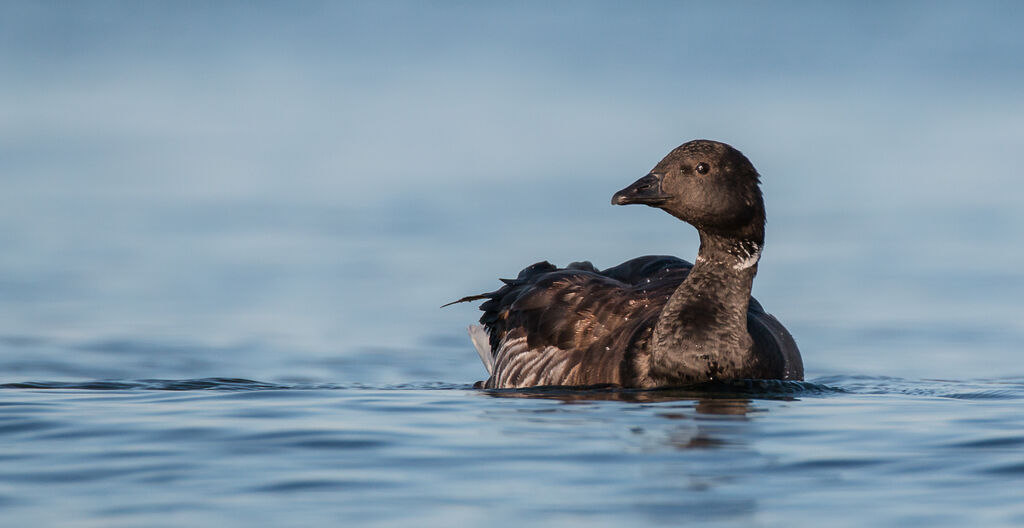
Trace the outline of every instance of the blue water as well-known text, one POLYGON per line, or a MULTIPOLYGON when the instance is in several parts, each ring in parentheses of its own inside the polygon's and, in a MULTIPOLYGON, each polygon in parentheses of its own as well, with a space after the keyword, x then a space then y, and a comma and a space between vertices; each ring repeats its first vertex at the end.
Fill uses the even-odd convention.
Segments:
POLYGON ((1024 183, 1023 10, 1016 2, 879 5, 524 3, 498 7, 455 3, 156 4, 8 2, 0 6, 0 524, 54 526, 409 526, 513 525, 602 526, 1024 526, 1024 370, 1019 359, 1024 335, 1024 183), (437 307, 464 295, 489 290, 533 261, 591 260, 602 268, 641 254, 695 255, 696 232, 656 210, 608 206, 610 194, 642 175, 673 147, 697 136, 727 141, 747 153, 763 176, 769 235, 753 294, 793 332, 804 354, 807 383, 738 383, 667 391, 475 391, 470 386, 485 374, 464 332, 477 316, 474 306, 437 307))

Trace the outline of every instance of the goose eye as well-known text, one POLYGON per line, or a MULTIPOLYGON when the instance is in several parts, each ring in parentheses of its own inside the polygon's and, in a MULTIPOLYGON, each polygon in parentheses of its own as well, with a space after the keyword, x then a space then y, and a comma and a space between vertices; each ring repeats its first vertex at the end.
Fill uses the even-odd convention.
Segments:
POLYGON ((709 165, 705 163, 702 162, 697 164, 695 169, 697 173, 702 174, 707 174, 710 169, 709 165))

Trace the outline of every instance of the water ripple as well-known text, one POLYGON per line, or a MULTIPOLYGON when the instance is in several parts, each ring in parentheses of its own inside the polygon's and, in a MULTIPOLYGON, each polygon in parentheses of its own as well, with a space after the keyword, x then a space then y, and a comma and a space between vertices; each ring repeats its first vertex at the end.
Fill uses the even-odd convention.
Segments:
POLYGON ((60 382, 62 381, 38 381, 20 382, 0 384, 0 389, 80 390, 109 391, 144 390, 177 391, 211 390, 240 391, 267 390, 279 390, 293 388, 289 386, 238 378, 201 378, 199 379, 171 380, 151 379, 147 380, 117 381, 109 380, 60 382))
POLYGON ((35 381, 13 382, 0 384, 0 389, 76 390, 97 391, 122 391, 141 390, 164 391, 245 391, 291 390, 471 390, 473 385, 443 382, 430 382, 406 383, 377 386, 363 384, 307 383, 285 384, 238 378, 213 377, 215 378, 180 379, 102 380, 76 381, 35 381))
POLYGON ((899 394, 911 396, 972 400, 996 400, 1024 398, 1024 380, 1017 378, 966 380, 938 380, 934 379, 916 380, 884 376, 859 376, 837 375, 818 378, 814 380, 817 384, 840 387, 842 391, 857 394, 899 394))
MULTIPOLYGON (((807 381, 760 380, 738 380, 659 389, 627 389, 604 385, 581 387, 536 387, 521 389, 489 389, 477 391, 481 394, 503 398, 546 398, 564 400, 666 401, 675 399, 718 398, 792 399, 799 397, 825 396, 848 393, 872 395, 895 394, 969 400, 999 400, 1024 398, 1024 381, 1013 378, 1008 379, 955 381, 947 380, 912 380, 882 376, 855 376, 835 375, 807 381)), ((318 383, 275 383, 242 378, 213 377, 192 379, 94 380, 78 381, 25 381, 0 384, 0 389, 115 391, 231 391, 235 392, 301 390, 447 391, 475 391, 470 384, 435 381, 402 383, 386 385, 318 383)))
POLYGON ((393 483, 377 481, 326 479, 311 479, 307 480, 287 480, 253 488, 253 491, 264 493, 296 493, 314 491, 357 490, 366 490, 385 487, 393 487, 393 483))

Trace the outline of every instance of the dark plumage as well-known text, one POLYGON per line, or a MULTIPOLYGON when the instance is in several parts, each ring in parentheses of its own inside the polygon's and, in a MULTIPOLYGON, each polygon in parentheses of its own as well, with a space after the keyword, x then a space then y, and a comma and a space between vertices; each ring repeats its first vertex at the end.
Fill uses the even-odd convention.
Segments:
POLYGON ((486 388, 508 388, 550 385, 583 385, 606 384, 645 388, 744 378, 802 380, 803 369, 799 351, 790 333, 749 295, 764 239, 764 210, 757 171, 742 153, 723 143, 697 139, 672 150, 649 174, 612 196, 612 204, 640 203, 659 208, 697 227, 701 242, 695 265, 671 256, 645 256, 599 271, 588 262, 574 263, 563 269, 544 262, 534 264, 494 292, 462 298, 458 302, 483 299, 481 327, 470 327, 470 334, 491 376, 477 385, 486 388))

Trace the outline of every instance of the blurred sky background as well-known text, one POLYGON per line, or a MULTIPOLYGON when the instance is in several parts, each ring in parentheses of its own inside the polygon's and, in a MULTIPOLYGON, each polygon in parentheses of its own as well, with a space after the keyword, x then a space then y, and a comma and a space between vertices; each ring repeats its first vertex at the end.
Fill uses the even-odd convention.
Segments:
POLYGON ((645 253, 696 256, 696 232, 657 210, 610 207, 611 194, 644 174, 673 147, 695 137, 726 141, 747 154, 762 174, 768 212, 767 244, 753 293, 790 328, 802 348, 809 377, 834 373, 952 378, 1021 374, 1024 203, 1024 4, 1017 2, 816 3, 812 2, 294 2, 3 2, 0 6, 0 326, 4 380, 229 376, 269 380, 472 382, 484 373, 463 331, 478 315, 473 305, 437 309, 454 298, 491 289, 532 262, 590 260, 602 268, 645 253))

